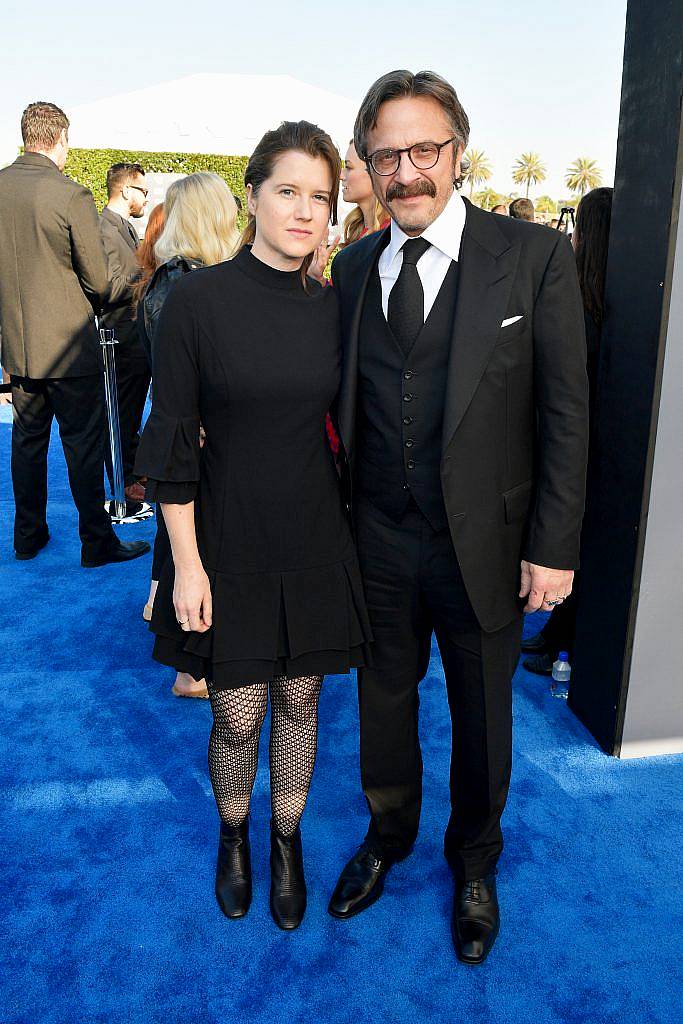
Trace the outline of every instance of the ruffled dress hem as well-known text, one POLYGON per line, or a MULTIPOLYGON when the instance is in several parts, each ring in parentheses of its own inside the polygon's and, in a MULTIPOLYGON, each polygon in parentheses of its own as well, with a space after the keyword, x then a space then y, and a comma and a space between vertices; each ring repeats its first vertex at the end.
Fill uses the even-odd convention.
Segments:
POLYGON ((163 577, 174 572, 171 560, 164 566, 150 627, 156 635, 153 656, 159 662, 199 678, 210 680, 216 688, 233 688, 269 680, 277 676, 344 674, 353 669, 372 665, 369 646, 373 638, 364 600, 359 567, 354 553, 352 557, 329 565, 283 572, 263 572, 235 574, 208 570, 213 602, 213 625, 206 633, 184 632, 177 623, 172 602, 173 580, 163 577))

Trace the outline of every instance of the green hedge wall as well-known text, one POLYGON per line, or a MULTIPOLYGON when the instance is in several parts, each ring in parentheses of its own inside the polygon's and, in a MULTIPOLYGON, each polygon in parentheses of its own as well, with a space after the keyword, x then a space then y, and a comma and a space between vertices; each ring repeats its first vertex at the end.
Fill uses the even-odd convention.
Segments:
POLYGON ((241 198, 243 210, 247 210, 243 179, 244 173, 248 160, 247 156, 228 156, 205 154, 187 154, 167 152, 147 152, 105 149, 87 149, 71 148, 64 172, 71 178, 87 187, 93 194, 99 211, 106 205, 106 172, 112 164, 123 161, 140 163, 147 172, 190 174, 197 171, 212 171, 224 178, 233 193, 241 198))

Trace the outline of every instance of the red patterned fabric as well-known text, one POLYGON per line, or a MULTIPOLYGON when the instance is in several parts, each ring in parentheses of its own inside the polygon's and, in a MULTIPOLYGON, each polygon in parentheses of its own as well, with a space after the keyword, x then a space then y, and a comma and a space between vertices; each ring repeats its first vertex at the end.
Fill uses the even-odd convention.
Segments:
POLYGON ((329 444, 332 451, 336 456, 339 452, 340 442, 339 437, 332 422, 329 412, 326 415, 326 430, 329 444))

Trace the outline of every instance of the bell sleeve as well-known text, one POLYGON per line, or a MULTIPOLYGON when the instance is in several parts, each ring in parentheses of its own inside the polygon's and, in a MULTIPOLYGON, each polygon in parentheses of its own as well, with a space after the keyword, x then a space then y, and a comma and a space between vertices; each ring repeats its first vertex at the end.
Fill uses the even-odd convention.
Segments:
POLYGON ((200 442, 198 335, 194 313, 187 287, 189 280, 183 279, 174 285, 164 303, 155 335, 152 410, 144 428, 135 463, 135 475, 148 478, 145 495, 149 501, 185 504, 194 500, 200 475, 200 442))

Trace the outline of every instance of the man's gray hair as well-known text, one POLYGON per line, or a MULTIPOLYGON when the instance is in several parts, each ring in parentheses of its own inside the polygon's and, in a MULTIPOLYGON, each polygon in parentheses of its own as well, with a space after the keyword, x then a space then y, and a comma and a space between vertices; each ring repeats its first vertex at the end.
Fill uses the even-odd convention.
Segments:
POLYGON ((370 130, 376 125, 381 106, 387 101, 399 98, 425 96, 434 98, 440 104, 446 115, 450 125, 456 148, 461 145, 464 151, 468 145, 470 128, 468 118, 453 87, 442 76, 430 71, 422 71, 414 74, 406 70, 396 70, 383 75, 369 89, 362 103, 355 122, 354 131, 354 145, 361 159, 366 160, 368 155, 367 140, 370 130))

